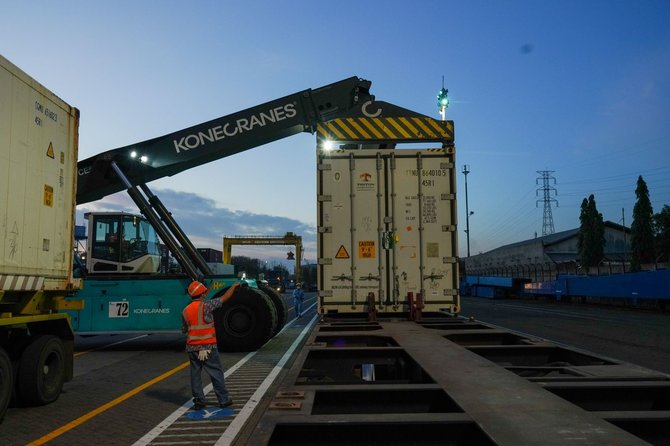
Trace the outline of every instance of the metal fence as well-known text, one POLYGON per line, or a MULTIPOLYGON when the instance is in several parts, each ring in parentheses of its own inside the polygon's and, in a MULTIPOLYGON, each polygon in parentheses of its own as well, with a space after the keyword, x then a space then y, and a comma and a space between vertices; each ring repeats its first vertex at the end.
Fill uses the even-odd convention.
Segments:
MULTIPOLYGON (((497 267, 477 268, 463 268, 465 274, 472 276, 485 276, 508 277, 520 279, 526 279, 532 282, 541 282, 554 280, 560 275, 589 275, 596 276, 620 274, 630 272, 630 265, 619 262, 611 262, 601 263, 599 266, 590 268, 587 271, 574 261, 569 262, 555 263, 544 263, 526 264, 497 267)), ((650 271, 670 269, 670 263, 658 263, 656 264, 648 264, 642 265, 642 271, 650 271)))

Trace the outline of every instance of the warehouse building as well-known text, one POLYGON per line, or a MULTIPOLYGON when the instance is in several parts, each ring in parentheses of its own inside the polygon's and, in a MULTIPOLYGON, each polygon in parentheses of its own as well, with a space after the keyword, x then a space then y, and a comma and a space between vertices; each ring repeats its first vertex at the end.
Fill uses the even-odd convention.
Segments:
MULTIPOLYGON (((534 281, 551 279, 557 273, 579 273, 578 252, 579 227, 577 228, 503 246, 488 252, 468 257, 463 259, 463 273, 467 275, 488 276, 522 277, 534 281)), ((618 273, 627 268, 626 263, 630 261, 630 229, 610 221, 605 221, 605 258, 598 268, 600 273, 618 273)))

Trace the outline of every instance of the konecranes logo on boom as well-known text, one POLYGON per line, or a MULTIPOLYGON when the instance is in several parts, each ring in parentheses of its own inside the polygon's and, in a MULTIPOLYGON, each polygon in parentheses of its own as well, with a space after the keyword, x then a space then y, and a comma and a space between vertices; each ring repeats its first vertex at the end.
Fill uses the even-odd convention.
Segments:
POLYGON ((282 106, 275 107, 265 112, 260 112, 252 115, 248 118, 242 118, 220 125, 213 126, 205 131, 190 134, 173 140, 174 146, 177 153, 197 148, 209 143, 242 134, 255 128, 261 128, 265 126, 269 123, 275 123, 297 116, 296 103, 290 103, 282 106))

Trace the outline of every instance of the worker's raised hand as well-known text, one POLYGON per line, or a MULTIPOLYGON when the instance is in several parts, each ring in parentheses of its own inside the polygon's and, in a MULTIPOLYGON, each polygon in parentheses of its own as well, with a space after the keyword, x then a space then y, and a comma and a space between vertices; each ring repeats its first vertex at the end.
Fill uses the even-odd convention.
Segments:
POLYGON ((241 282, 237 282, 228 287, 228 288, 221 298, 224 302, 231 298, 235 293, 240 286, 241 286, 241 282))

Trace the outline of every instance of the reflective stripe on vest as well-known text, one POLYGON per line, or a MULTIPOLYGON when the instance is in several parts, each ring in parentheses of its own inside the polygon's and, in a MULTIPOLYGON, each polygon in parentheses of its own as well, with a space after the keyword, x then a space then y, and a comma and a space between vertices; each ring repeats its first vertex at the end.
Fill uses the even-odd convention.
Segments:
POLYGON ((205 302, 202 300, 196 300, 192 302, 183 310, 182 315, 188 326, 187 338, 186 343, 190 345, 203 345, 216 343, 216 337, 214 323, 207 323, 204 319, 204 314, 205 302))

